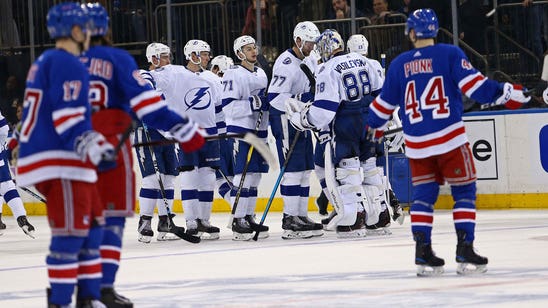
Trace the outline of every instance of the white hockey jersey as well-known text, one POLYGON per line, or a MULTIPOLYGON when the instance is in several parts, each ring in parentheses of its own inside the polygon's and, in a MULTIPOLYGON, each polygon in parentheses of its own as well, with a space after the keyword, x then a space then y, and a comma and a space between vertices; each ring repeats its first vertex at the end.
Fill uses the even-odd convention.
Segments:
POLYGON ((273 75, 268 89, 269 95, 270 105, 283 113, 286 110, 285 103, 287 99, 296 95, 310 91, 310 84, 308 79, 299 66, 304 61, 299 59, 291 49, 288 49, 281 54, 276 60, 273 67, 273 75))
POLYGON ((156 82, 156 89, 162 93, 168 103, 168 107, 179 114, 187 116, 194 120, 206 131, 208 135, 214 135, 218 134, 216 120, 216 104, 220 104, 220 96, 218 84, 209 78, 202 76, 203 72, 195 73, 180 65, 167 65, 149 72, 156 82))
POLYGON ((211 81, 216 87, 217 99, 215 100, 216 120, 218 134, 226 134, 226 125, 224 113, 222 107, 222 78, 215 74, 210 71, 205 70, 199 74, 205 78, 211 81))
MULTIPOLYGON (((228 133, 238 133, 251 131, 255 131, 259 113, 258 111, 252 111, 249 97, 255 95, 264 96, 268 82, 265 72, 260 67, 255 67, 253 72, 240 65, 236 65, 227 70, 223 77, 223 107, 228 133)), ((263 112, 262 118, 257 135, 262 138, 267 138, 268 118, 268 112, 263 112)), ((267 103, 265 98, 263 103, 267 103)))
POLYGON ((317 75, 315 99, 309 111, 309 120, 315 127, 322 128, 329 124, 334 117, 339 106, 343 102, 357 102, 363 97, 381 89, 383 84, 383 79, 366 58, 356 53, 351 52, 336 55, 320 67, 317 75))

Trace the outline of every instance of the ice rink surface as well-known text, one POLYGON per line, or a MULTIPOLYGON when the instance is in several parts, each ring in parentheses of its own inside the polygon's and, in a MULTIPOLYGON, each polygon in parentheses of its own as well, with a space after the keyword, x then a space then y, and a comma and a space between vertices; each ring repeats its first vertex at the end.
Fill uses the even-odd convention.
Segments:
MULTIPOLYGON (((136 241, 137 217, 128 219, 124 240, 121 269, 118 273, 116 289, 135 303, 135 307, 368 307, 382 305, 396 307, 437 307, 457 306, 480 307, 548 307, 548 210, 480 210, 477 214, 476 239, 475 246, 480 254, 489 257, 488 273, 480 276, 460 276, 456 274, 455 251, 456 240, 450 211, 437 211, 434 221, 433 246, 436 253, 446 261, 444 276, 434 278, 416 277, 414 261, 414 243, 411 238, 409 216, 402 227, 393 223, 391 236, 369 236, 361 239, 341 240, 331 231, 321 237, 304 240, 281 240, 281 213, 270 213, 266 222, 271 227, 270 237, 256 242, 235 242, 231 240, 231 231, 225 228, 228 218, 228 214, 213 214, 212 223, 222 228, 220 240, 191 244, 183 241, 140 243, 136 241)), ((29 217, 37 229, 37 239, 33 240, 23 234, 12 217, 3 217, 8 227, 0 238, 0 307, 45 307, 45 288, 48 284, 45 260, 49 239, 49 231, 45 217, 29 217)), ((174 219, 177 224, 185 225, 181 214, 174 219)), ((319 220, 319 215, 311 214, 313 218, 319 220)), ((153 228, 158 220, 154 217, 153 228)))

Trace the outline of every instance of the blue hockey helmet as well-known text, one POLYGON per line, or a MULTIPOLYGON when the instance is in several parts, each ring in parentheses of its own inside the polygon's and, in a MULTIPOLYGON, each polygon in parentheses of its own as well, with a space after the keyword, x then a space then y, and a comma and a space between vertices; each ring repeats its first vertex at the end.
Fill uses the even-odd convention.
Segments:
POLYGON ((64 2, 50 8, 47 15, 47 27, 49 34, 52 39, 63 37, 70 37, 73 26, 80 26, 80 27, 84 33, 88 30, 90 20, 85 6, 72 2, 64 2))
POLYGON ((419 9, 410 14, 406 22, 405 35, 408 35, 410 30, 414 29, 417 38, 421 39, 426 38, 436 38, 439 28, 438 19, 434 11, 431 9, 425 8, 427 9, 419 9))
POLYGON ((103 36, 107 34, 108 30, 109 17, 107 12, 105 8, 99 3, 88 3, 87 6, 89 16, 91 20, 91 36, 103 36))

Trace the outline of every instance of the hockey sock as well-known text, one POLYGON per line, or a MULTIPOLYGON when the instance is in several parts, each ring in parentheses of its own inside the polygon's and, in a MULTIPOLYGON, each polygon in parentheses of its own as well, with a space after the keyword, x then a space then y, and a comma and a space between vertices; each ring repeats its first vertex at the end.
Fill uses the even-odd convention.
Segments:
POLYGON ((475 183, 471 183, 471 184, 459 186, 451 186, 451 190, 455 203, 453 209, 453 218, 456 231, 462 230, 466 233, 465 242, 473 242, 475 238, 475 230, 476 208, 475 202, 476 198, 476 187, 475 183))
POLYGON ((69 305, 77 282, 78 270, 78 253, 81 249, 86 237, 66 236, 51 236, 50 252, 46 259, 49 281, 51 288, 51 294, 49 300, 50 304, 65 305, 69 305))
POLYGON ((141 216, 143 215, 150 216, 154 216, 154 209, 159 193, 159 191, 155 189, 142 188, 140 189, 139 198, 139 212, 141 216))
POLYGON ((298 172, 286 172, 283 176, 281 183, 280 191, 284 202, 284 213, 293 216, 299 216, 300 199, 301 191, 300 183, 302 178, 298 172))
POLYGON ((123 232, 125 225, 125 217, 107 217, 105 226, 103 239, 100 247, 102 266, 102 274, 101 287, 112 287, 114 283, 117 271, 119 267, 121 253, 123 232))
POLYGON ((308 209, 309 193, 310 187, 308 186, 301 186, 300 189, 300 194, 299 211, 299 215, 297 216, 308 216, 308 209))
POLYGON ((431 244, 431 233, 433 221, 434 204, 437 198, 439 191, 439 185, 433 181, 429 183, 416 185, 414 187, 413 202, 410 207, 411 221, 411 227, 412 233, 421 232, 424 234, 424 244, 431 244))
POLYGON ((213 201, 214 193, 213 191, 200 191, 199 194, 199 205, 200 213, 198 218, 206 220, 209 220, 211 216, 211 210, 213 201))
POLYGON ((6 202, 10 208, 12 212, 14 217, 18 217, 21 216, 26 215, 26 211, 24 207, 23 203, 13 181, 11 180, 0 183, 0 192, 6 202))
POLYGON ((210 220, 209 219, 211 215, 211 210, 214 197, 214 191, 216 178, 215 177, 215 170, 209 167, 203 167, 198 169, 198 174, 200 181, 197 186, 199 193, 198 192, 200 212, 198 218, 206 220, 210 220))
POLYGON ((255 213, 256 204, 258 193, 258 186, 260 182, 261 177, 262 177, 261 173, 251 173, 250 175, 248 185, 249 185, 248 198, 246 210, 246 215, 254 215, 255 213))
POLYGON ((100 299, 100 287, 102 274, 101 271, 102 266, 101 263, 100 246, 103 236, 103 228, 99 226, 95 226, 90 228, 87 239, 84 241, 83 246, 78 255, 78 298, 87 299, 100 299))

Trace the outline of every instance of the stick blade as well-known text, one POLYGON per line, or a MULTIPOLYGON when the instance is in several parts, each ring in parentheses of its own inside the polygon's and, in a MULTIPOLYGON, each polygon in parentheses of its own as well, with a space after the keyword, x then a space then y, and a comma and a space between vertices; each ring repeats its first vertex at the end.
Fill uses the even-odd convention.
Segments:
POLYGON ((172 225, 172 227, 170 230, 170 232, 174 234, 178 237, 188 242, 193 243, 200 243, 201 239, 200 237, 194 236, 187 233, 186 233, 184 228, 172 225))
POLYGON ((261 155, 271 168, 275 170, 279 169, 279 164, 277 159, 271 151, 267 144, 254 134, 252 133, 247 133, 243 136, 242 140, 247 143, 254 147, 255 150, 261 155))

